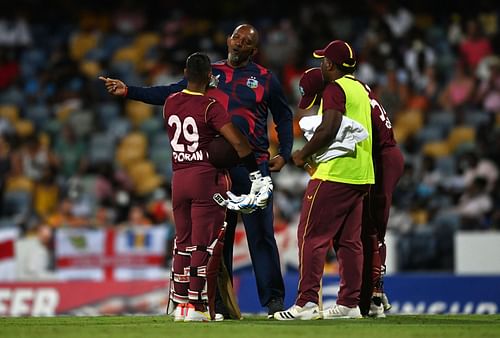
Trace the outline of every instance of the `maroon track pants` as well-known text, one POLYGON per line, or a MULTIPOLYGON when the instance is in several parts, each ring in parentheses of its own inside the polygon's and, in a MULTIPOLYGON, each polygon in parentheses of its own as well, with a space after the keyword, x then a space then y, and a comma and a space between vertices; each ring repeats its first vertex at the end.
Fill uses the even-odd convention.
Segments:
POLYGON ((362 233, 364 256, 363 280, 360 305, 362 313, 366 314, 369 308, 374 286, 380 281, 382 268, 385 264, 386 257, 385 238, 390 209, 392 202, 392 196, 398 182, 404 171, 404 159, 399 147, 391 147, 383 150, 380 155, 375 158, 375 165, 376 181, 369 194, 365 199, 364 203, 362 233))
POLYGON ((296 304, 302 306, 309 302, 318 303, 318 293, 323 272, 327 251, 332 239, 339 264, 340 286, 337 303, 344 306, 353 307, 358 305, 361 285, 363 256, 363 252, 361 240, 361 230, 363 199, 369 189, 369 185, 354 185, 313 179, 309 183, 303 201, 298 231, 299 259, 299 284, 296 304))
MULTIPOLYGON (((175 171, 172 180, 172 201, 175 224, 177 252, 185 252, 191 247, 190 255, 174 253, 173 271, 177 274, 186 274, 186 268, 191 270, 190 275, 195 274, 196 269, 206 267, 209 255, 205 248, 213 242, 224 222, 226 209, 219 206, 213 199, 213 194, 218 192, 224 195, 230 188, 230 179, 227 172, 205 167, 194 167, 175 171)), ((201 297, 206 281, 206 277, 191 276, 188 283, 174 283, 174 289, 178 295, 187 298, 189 290, 194 296, 197 292, 201 298, 190 303, 202 303, 201 297)))

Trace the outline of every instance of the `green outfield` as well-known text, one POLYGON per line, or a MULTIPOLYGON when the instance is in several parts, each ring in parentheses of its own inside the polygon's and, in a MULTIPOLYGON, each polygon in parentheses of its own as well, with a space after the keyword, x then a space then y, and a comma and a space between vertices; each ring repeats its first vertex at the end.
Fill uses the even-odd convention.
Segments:
POLYGON ((195 338, 256 337, 260 338, 299 337, 351 338, 360 337, 378 338, 430 337, 500 337, 500 315, 420 315, 416 316, 389 316, 385 319, 331 320, 280 322, 252 316, 240 321, 231 321, 208 323, 174 323, 171 318, 156 316, 86 317, 22 318, 0 318, 0 338, 6 338, 50 338, 67 337, 75 338, 86 337, 127 338, 131 337, 146 338, 195 338))

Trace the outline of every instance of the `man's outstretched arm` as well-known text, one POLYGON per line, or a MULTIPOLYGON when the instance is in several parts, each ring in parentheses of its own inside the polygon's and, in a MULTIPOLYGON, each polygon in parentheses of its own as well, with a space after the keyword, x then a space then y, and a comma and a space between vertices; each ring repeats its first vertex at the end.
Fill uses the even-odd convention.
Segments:
POLYGON ((185 79, 173 84, 165 86, 141 87, 133 86, 128 86, 122 81, 118 79, 114 79, 100 76, 99 79, 103 81, 108 92, 113 95, 120 96, 150 104, 157 105, 163 105, 166 99, 170 94, 181 91, 186 88, 187 82, 185 79))

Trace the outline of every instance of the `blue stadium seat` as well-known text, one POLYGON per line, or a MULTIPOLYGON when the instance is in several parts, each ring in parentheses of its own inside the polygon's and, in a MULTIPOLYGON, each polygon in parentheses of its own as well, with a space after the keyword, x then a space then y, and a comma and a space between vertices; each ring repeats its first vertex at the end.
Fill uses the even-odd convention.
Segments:
POLYGON ((161 132, 156 134, 151 145, 149 155, 152 162, 154 163, 158 173, 170 180, 172 174, 171 161, 171 157, 172 153, 171 150, 170 141, 166 133, 161 132))
POLYGON ((154 147, 158 147, 161 149, 163 149, 169 151, 170 147, 170 141, 166 133, 158 133, 154 138, 152 145, 154 147))
POLYGON ((464 121, 466 125, 473 127, 477 127, 483 124, 489 123, 491 116, 490 114, 482 111, 473 111, 469 112, 464 113, 464 121))
POLYGON ((131 129, 131 124, 129 120, 125 118, 120 117, 113 120, 113 122, 109 127, 107 130, 108 135, 109 135, 115 140, 120 139, 126 135, 131 129))
POLYGON ((30 191, 12 190, 14 191, 7 191, 4 196, 3 203, 3 211, 4 215, 10 216, 23 215, 28 215, 31 209, 31 205, 32 195, 30 191))
POLYGON ((94 119, 92 111, 84 110, 81 110, 72 112, 69 118, 69 122, 78 137, 84 137, 88 135, 93 131, 94 127, 93 121, 94 119))
POLYGON ((434 218, 433 223, 434 224, 438 226, 446 226, 451 228, 457 230, 460 228, 460 216, 457 214, 453 212, 445 211, 439 211, 434 218))
POLYGON ((456 161, 455 157, 451 156, 445 156, 441 157, 437 157, 435 160, 437 169, 445 175, 452 175, 456 173, 456 161))
POLYGON ((113 137, 105 133, 97 133, 92 135, 90 140, 89 155, 89 162, 94 165, 99 163, 106 162, 112 162, 114 157, 115 147, 115 143, 113 137))
POLYGON ((424 144, 430 142, 434 142, 443 140, 444 137, 443 128, 439 126, 429 125, 428 125, 419 130, 416 136, 418 141, 421 143, 419 144, 424 144))
POLYGON ((427 125, 430 126, 438 127, 442 128, 443 132, 447 132, 452 128, 455 123, 455 117, 453 113, 445 111, 437 112, 438 111, 429 113, 429 116, 427 125))
POLYGON ((150 142, 154 141, 155 136, 159 133, 162 133, 164 129, 163 119, 154 116, 150 118, 145 120, 140 124, 139 129, 141 131, 147 136, 150 142))
POLYGON ((42 104, 34 104, 36 105, 31 105, 26 108, 25 112, 25 117, 32 122, 35 126, 37 130, 41 130, 48 122, 50 118, 50 113, 49 109, 46 105, 42 104))
POLYGON ((151 149, 149 156, 150 159, 154 164, 157 172, 168 180, 171 180, 172 176, 171 154, 170 147, 166 148, 156 146, 151 149))
POLYGON ((97 119, 99 122, 100 127, 104 129, 108 129, 110 125, 111 125, 119 118, 121 113, 119 104, 115 102, 106 102, 101 104, 97 108, 97 119))

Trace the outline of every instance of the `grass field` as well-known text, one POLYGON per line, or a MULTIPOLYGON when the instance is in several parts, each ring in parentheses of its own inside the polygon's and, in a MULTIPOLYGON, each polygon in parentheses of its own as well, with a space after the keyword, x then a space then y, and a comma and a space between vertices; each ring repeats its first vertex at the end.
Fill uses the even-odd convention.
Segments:
POLYGON ((127 338, 132 337, 147 338, 166 337, 185 338, 197 338, 256 337, 260 338, 299 337, 351 338, 360 337, 379 338, 430 337, 500 337, 500 315, 420 315, 416 316, 389 316, 384 319, 333 320, 282 322, 252 316, 240 321, 231 321, 207 323, 174 323, 170 317, 154 316, 89 317, 15 318, 0 318, 0 338, 7 338, 57 338, 62 337, 81 338, 86 337, 127 338))

